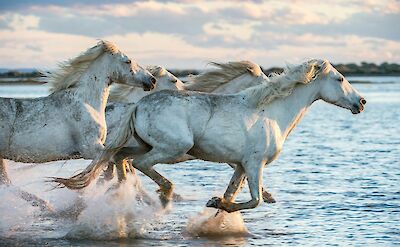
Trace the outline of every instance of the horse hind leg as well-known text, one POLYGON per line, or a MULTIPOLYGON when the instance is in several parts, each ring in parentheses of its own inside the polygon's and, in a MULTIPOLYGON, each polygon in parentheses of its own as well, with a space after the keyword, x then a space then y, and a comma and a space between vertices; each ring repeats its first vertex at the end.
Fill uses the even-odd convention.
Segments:
POLYGON ((133 166, 150 178, 160 186, 160 188, 158 191, 160 195, 160 201, 164 207, 171 201, 173 193, 173 183, 171 182, 152 168, 154 165, 160 163, 167 163, 171 162, 180 157, 188 151, 191 147, 188 148, 179 152, 174 152, 170 153, 166 151, 154 148, 150 151, 134 160, 133 166))

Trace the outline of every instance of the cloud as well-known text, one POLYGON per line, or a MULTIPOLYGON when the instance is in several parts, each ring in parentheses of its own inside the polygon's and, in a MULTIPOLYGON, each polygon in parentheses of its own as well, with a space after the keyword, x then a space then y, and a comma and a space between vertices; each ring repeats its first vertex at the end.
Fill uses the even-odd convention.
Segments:
POLYGON ((0 23, 1 21, 3 27, 8 28, 15 30, 20 30, 33 29, 38 27, 40 18, 36 16, 32 15, 25 15, 6 13, 8 14, 0 15, 0 23))
POLYGON ((75 55, 93 44, 97 38, 104 38, 115 42, 125 51, 143 64, 159 64, 171 67, 202 67, 208 60, 223 60, 250 59, 265 65, 282 65, 285 60, 299 59, 307 57, 329 58, 336 62, 355 61, 399 61, 400 33, 395 29, 395 24, 400 22, 400 8, 397 1, 389 1, 328 0, 323 2, 311 0, 305 4, 301 1, 172 1, 116 1, 111 4, 104 0, 72 1, 23 1, 0 1, 0 50, 3 56, 0 60, 0 67, 36 67, 51 66, 59 61, 75 55))

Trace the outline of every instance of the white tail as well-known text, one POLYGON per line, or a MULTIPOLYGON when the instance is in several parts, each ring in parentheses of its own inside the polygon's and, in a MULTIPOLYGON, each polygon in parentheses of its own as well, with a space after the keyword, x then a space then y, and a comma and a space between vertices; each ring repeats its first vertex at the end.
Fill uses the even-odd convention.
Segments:
POLYGON ((96 178, 101 171, 108 166, 113 157, 126 143, 129 139, 135 133, 134 125, 135 119, 136 107, 135 105, 130 108, 124 118, 121 122, 120 126, 119 131, 116 137, 110 144, 106 146, 102 153, 95 159, 91 163, 87 168, 78 174, 69 178, 64 178, 54 177, 49 181, 57 183, 59 187, 65 187, 76 190, 85 188, 90 184, 92 180, 96 178))

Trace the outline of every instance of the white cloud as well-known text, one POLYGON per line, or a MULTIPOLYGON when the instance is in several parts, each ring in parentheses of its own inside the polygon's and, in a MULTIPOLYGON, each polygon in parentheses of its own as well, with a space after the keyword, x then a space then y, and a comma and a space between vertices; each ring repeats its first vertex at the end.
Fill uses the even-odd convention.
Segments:
POLYGON ((215 22, 211 22, 204 24, 203 28, 205 35, 210 36, 219 36, 223 37, 226 42, 229 42, 234 39, 239 40, 246 41, 250 40, 255 31, 254 27, 262 25, 260 21, 249 21, 240 23, 231 23, 224 20, 215 22))
MULTIPOLYGON (((395 62, 400 61, 400 43, 376 38, 363 38, 355 35, 329 37, 306 34, 298 36, 292 35, 267 34, 269 39, 274 39, 280 44, 272 49, 247 46, 236 48, 228 48, 223 46, 209 47, 200 47, 190 44, 182 38, 175 35, 156 33, 148 33, 142 34, 131 33, 124 35, 113 35, 102 37, 116 43, 122 51, 143 65, 152 64, 157 64, 172 68, 203 68, 208 61, 252 60, 265 66, 283 65, 285 61, 294 62, 313 57, 318 58, 326 58, 336 63, 341 62, 368 61, 377 62, 390 61, 395 62), (339 46, 331 45, 340 42, 339 46), (291 40, 291 42, 285 42, 281 40, 291 40)), ((0 60, 0 67, 14 68, 19 67, 35 67, 39 68, 55 66, 57 62, 73 57, 96 43, 96 40, 85 36, 66 34, 49 33, 38 30, 0 30, 0 52, 2 56, 0 60)))
POLYGON ((285 2, 281 1, 256 2, 244 1, 191 1, 161 2, 149 1, 124 4, 68 5, 62 6, 50 5, 27 7, 22 11, 3 13, 0 17, 0 67, 35 67, 54 66, 56 62, 76 55, 96 42, 93 37, 102 37, 116 43, 123 51, 143 64, 158 64, 173 68, 203 67, 208 60, 235 60, 250 59, 266 66, 281 65, 287 60, 301 60, 308 57, 328 58, 335 62, 355 62, 364 61, 381 62, 386 60, 396 62, 400 61, 400 47, 399 36, 393 35, 391 23, 396 22, 396 13, 400 12, 398 3, 394 1, 374 1, 328 0, 323 2, 311 1, 306 4, 302 1, 285 2), (366 29, 365 20, 375 20, 366 29))
POLYGON ((12 29, 17 30, 23 30, 37 28, 39 24, 40 18, 36 16, 32 15, 25 15, 10 13, 5 13, 7 14, 0 15, 0 20, 6 23, 7 26, 12 29))

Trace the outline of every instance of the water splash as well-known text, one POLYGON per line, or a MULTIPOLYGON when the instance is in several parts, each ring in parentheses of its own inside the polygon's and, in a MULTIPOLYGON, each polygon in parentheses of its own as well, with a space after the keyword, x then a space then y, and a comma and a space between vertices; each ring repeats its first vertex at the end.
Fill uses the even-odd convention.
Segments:
POLYGON ((240 212, 228 213, 224 211, 220 211, 217 215, 217 209, 209 208, 205 208, 203 211, 194 216, 189 218, 186 228, 187 233, 193 236, 233 236, 231 235, 240 236, 246 236, 250 234, 245 225, 242 216, 240 212))
POLYGON ((19 234, 20 229, 28 228, 32 225, 35 220, 36 214, 38 214, 40 210, 36 207, 33 207, 30 203, 22 199, 19 195, 16 187, 12 186, 0 186, 0 225, 0 236, 6 236, 11 237, 19 234))
POLYGON ((160 209, 160 206, 156 204, 149 205, 139 199, 135 186, 135 182, 133 177, 129 177, 128 180, 117 189, 109 191, 109 187, 105 185, 100 186, 96 185, 89 187, 85 192, 82 198, 86 207, 80 214, 77 220, 73 225, 71 229, 65 237, 72 239, 87 239, 106 240, 130 238, 134 238, 145 235, 153 226, 162 215, 164 211, 160 209))

